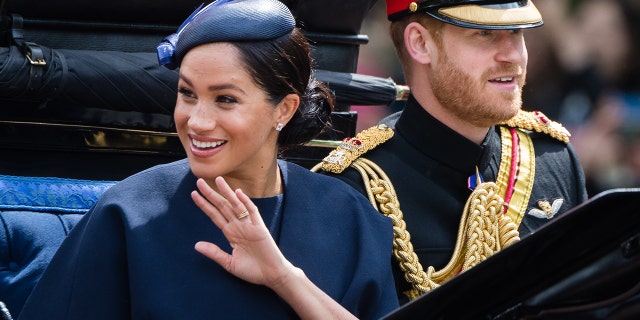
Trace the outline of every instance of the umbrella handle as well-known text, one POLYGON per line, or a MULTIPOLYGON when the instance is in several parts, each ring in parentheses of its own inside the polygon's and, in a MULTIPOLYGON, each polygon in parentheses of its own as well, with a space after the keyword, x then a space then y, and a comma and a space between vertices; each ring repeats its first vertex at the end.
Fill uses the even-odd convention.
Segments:
POLYGON ((408 99, 410 92, 410 87, 406 85, 399 85, 397 84, 395 85, 396 89, 396 100, 399 101, 403 101, 408 99))

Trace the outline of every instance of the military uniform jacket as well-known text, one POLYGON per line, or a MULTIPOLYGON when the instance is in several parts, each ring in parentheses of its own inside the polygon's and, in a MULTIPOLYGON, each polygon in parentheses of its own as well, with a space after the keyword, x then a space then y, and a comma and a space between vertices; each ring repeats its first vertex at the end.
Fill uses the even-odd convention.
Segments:
MULTIPOLYGON (((374 162, 386 172, 396 191, 407 229, 411 236, 411 242, 422 266, 434 266, 437 270, 445 266, 452 255, 463 210, 471 191, 468 187, 468 179, 475 171, 476 165, 486 181, 495 181, 501 161, 501 135, 498 127, 491 128, 482 144, 477 144, 460 135, 434 118, 421 107, 414 98, 410 97, 404 110, 382 120, 396 132, 391 139, 361 156, 374 162)), ((559 141, 547 135, 534 132, 530 133, 535 149, 535 180, 529 201, 527 211, 519 227, 520 237, 524 237, 554 217, 586 200, 587 196, 583 172, 576 155, 570 144, 559 141), (554 208, 542 218, 540 213, 539 201, 545 201, 554 208)), ((364 193, 363 183, 359 173, 351 167, 337 176, 364 193)), ((401 300, 407 301, 402 292, 410 288, 396 262, 395 267, 396 286, 401 300)))
MULTIPOLYGON (((224 251, 231 252, 228 242, 218 228, 191 200, 190 194, 196 187, 196 178, 189 169, 188 162, 184 160, 155 167, 126 179, 107 190, 94 207, 72 230, 57 252, 22 310, 20 319, 194 319, 286 319, 297 318, 293 310, 269 288, 248 283, 228 273, 216 263, 195 251, 194 244, 201 240, 217 243, 224 251)), ((317 174, 291 163, 279 161, 285 189, 284 196, 254 200, 282 253, 319 287, 360 318, 377 319, 398 307, 397 296, 387 288, 394 286, 389 257, 392 246, 391 222, 373 209, 367 200, 350 187, 333 178, 317 174)))

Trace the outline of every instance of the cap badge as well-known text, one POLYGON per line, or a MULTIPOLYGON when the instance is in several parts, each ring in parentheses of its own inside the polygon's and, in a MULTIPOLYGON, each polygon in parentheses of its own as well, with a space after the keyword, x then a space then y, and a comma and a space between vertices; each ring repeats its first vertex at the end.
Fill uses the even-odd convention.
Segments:
POLYGON ((418 9, 418 4, 415 2, 411 2, 409 5, 409 9, 412 13, 417 11, 418 9))

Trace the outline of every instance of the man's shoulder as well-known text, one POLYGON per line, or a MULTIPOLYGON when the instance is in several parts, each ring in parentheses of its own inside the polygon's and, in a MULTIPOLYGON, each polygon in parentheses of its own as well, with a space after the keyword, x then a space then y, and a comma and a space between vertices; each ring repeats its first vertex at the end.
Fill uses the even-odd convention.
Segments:
POLYGON ((402 111, 398 111, 394 113, 393 113, 382 118, 378 123, 379 124, 385 125, 392 129, 395 129, 395 125, 400 117, 402 113, 402 111))
POLYGON ((526 131, 532 136, 547 136, 566 144, 569 143, 571 135, 569 131, 561 124, 552 120, 539 111, 528 111, 520 110, 514 117, 500 124, 500 125, 512 128, 517 128, 526 131))
POLYGON ((321 170, 337 174, 341 173, 355 161, 363 155, 391 139, 394 135, 394 130, 385 124, 379 124, 359 132, 355 137, 345 138, 338 147, 331 151, 314 169, 314 171, 321 170))

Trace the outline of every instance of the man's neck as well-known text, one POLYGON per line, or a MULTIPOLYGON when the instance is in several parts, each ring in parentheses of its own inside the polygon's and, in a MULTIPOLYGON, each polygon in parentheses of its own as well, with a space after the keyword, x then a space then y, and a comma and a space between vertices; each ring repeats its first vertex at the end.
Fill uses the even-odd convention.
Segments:
POLYGON ((488 133, 489 127, 479 127, 457 117, 446 108, 442 106, 440 102, 431 94, 421 94, 421 92, 413 92, 414 96, 417 102, 433 117, 448 127, 470 140, 478 144, 482 143, 488 133))

